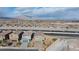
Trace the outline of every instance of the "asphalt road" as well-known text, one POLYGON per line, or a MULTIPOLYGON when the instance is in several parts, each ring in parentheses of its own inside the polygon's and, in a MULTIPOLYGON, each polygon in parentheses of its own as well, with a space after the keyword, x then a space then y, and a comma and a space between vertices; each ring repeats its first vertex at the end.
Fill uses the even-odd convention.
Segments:
POLYGON ((38 51, 38 49, 15 49, 7 48, 9 49, 5 48, 0 48, 0 51, 38 51))

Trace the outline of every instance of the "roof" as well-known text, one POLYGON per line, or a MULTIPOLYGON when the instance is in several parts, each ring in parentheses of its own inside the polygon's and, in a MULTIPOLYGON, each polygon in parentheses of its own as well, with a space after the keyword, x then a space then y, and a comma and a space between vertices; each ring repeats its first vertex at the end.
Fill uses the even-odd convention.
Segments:
POLYGON ((29 36, 30 35, 31 36, 32 35, 32 31, 25 31, 22 36, 29 36))
POLYGON ((3 36, 9 33, 11 33, 11 31, 4 31, 0 33, 0 35, 4 35, 3 36))
POLYGON ((18 35, 22 32, 20 31, 13 31, 12 35, 13 34, 18 34, 18 35))
POLYGON ((39 31, 35 33, 35 36, 43 36, 45 34, 43 32, 39 31))

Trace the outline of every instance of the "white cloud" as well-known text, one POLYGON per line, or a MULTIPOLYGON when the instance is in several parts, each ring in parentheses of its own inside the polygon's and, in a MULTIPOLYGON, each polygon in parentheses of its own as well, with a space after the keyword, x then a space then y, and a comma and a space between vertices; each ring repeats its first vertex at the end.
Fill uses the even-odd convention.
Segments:
MULTIPOLYGON (((31 19, 64 19, 64 18, 66 19, 67 18, 69 19, 69 18, 78 18, 79 15, 78 14, 79 14, 79 11, 75 11, 76 9, 75 8, 67 8, 67 7, 18 7, 18 8, 15 8, 15 10, 10 13, 9 13, 9 15, 7 14, 9 17, 15 17, 16 18, 16 17, 20 17, 20 18, 31 18, 31 19)), ((1 11, 4 9, 0 8, 0 13, 2 13, 1 15, 4 16, 5 15, 5 12, 3 13, 1 11)), ((78 9, 77 10, 78 10, 78 9)))
POLYGON ((45 8, 35 9, 32 13, 37 15, 38 14, 44 14, 51 13, 61 10, 66 9, 64 8, 57 8, 53 7, 55 8, 45 8))
POLYGON ((60 8, 56 7, 41 7, 43 8, 36 7, 32 8, 34 7, 30 8, 31 7, 25 8, 27 7, 23 8, 24 7, 20 8, 16 8, 16 10, 15 14, 18 15, 26 15, 31 16, 40 15, 44 14, 51 13, 61 10, 67 9, 68 8, 58 7, 60 8))

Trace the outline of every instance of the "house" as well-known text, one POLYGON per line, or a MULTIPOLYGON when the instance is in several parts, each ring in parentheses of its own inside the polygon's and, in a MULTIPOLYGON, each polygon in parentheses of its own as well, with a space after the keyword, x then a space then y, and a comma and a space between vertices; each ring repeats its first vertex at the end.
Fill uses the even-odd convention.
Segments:
POLYGON ((44 36, 43 32, 39 31, 37 32, 36 32, 34 36, 34 40, 37 41, 42 42, 44 40, 44 36))
POLYGON ((27 47, 29 42, 31 41, 31 37, 32 33, 31 31, 25 31, 22 36, 22 38, 20 42, 21 42, 21 48, 26 48, 27 47))
POLYGON ((9 36, 10 38, 11 43, 12 41, 12 45, 10 46, 14 47, 17 47, 17 45, 19 42, 19 36, 21 32, 22 31, 13 31, 9 36))
POLYGON ((7 44, 9 40, 9 34, 12 32, 8 31, 3 31, 1 32, 0 33, 0 41, 1 45, 6 46, 7 46, 7 44))
POLYGON ((22 38, 22 36, 24 32, 22 32, 19 34, 19 38, 18 40, 19 42, 22 38))
POLYGON ((12 41, 14 41, 18 42, 19 36, 19 34, 22 32, 18 31, 14 31, 9 35, 9 39, 12 41))
POLYGON ((39 31, 34 34, 34 38, 32 40, 29 45, 29 47, 33 47, 39 49, 39 50, 43 50, 43 41, 45 38, 43 32, 39 31))
POLYGON ((46 35, 45 34, 45 38, 43 42, 43 47, 45 51, 52 43, 53 43, 58 39, 52 36, 46 35))
POLYGON ((3 41, 4 37, 5 38, 3 34, 4 33, 0 33, 0 41, 3 41))
POLYGON ((2 34, 3 35, 5 40, 9 39, 9 35, 13 32, 9 31, 3 31, 2 34))

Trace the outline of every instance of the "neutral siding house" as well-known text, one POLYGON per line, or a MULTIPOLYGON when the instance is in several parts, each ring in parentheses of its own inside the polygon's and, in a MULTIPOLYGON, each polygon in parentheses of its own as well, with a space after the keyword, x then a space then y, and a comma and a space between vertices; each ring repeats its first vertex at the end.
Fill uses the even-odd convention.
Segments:
POLYGON ((1 32, 0 34, 0 41, 1 41, 5 38, 3 34, 1 32))
POLYGON ((22 36, 24 32, 22 32, 19 34, 19 38, 18 40, 19 42, 22 38, 22 36))
POLYGON ((9 35, 11 41, 15 41, 18 42, 19 36, 19 34, 22 32, 18 31, 15 31, 9 35))
POLYGON ((31 45, 30 43, 29 47, 33 47, 39 49, 39 50, 43 50, 43 46, 44 34, 43 33, 39 31, 40 32, 36 32, 32 41, 31 40, 31 45))
POLYGON ((2 34, 3 35, 5 40, 9 39, 9 35, 13 32, 9 31, 3 31, 2 34))
POLYGON ((21 48, 26 48, 27 47, 29 42, 31 41, 31 37, 32 33, 31 31, 25 31, 22 36, 22 38, 20 42, 21 42, 21 48))

